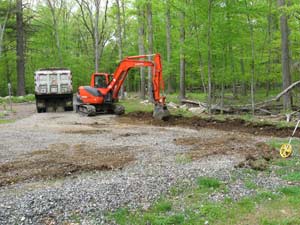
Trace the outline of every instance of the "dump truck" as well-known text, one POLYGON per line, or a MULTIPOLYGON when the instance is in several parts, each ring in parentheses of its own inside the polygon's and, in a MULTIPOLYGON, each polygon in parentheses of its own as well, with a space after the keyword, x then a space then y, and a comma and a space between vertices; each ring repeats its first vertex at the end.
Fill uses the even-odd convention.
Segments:
POLYGON ((73 99, 72 78, 72 74, 70 70, 65 68, 46 68, 44 69, 40 69, 35 72, 35 89, 36 107, 38 113, 47 112, 52 112, 73 111, 73 99))

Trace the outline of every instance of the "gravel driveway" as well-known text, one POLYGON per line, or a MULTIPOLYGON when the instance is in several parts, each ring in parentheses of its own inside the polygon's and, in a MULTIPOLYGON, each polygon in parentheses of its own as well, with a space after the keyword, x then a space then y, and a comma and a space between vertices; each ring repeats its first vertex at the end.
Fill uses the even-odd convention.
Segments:
MULTIPOLYGON (((14 123, 0 125, 0 165, 10 165, 11 173, 17 169, 23 169, 20 163, 30 160, 43 160, 43 154, 68 158, 78 145, 86 155, 90 149, 98 155, 97 151, 108 154, 113 154, 117 157, 122 154, 122 149, 133 157, 118 167, 87 167, 93 169, 71 170, 63 176, 46 178, 37 176, 27 176, 23 179, 0 187, 0 224, 58 224, 79 218, 83 224, 106 223, 102 215, 107 211, 126 206, 130 208, 142 207, 147 209, 152 202, 168 190, 170 186, 183 181, 191 181, 200 176, 226 176, 242 158, 235 155, 215 155, 202 158, 194 161, 183 162, 177 157, 190 150, 189 146, 177 145, 175 140, 179 138, 200 138, 206 140, 226 136, 228 132, 208 129, 196 130, 174 127, 160 127, 119 123, 114 116, 108 115, 93 117, 81 117, 73 112, 61 113, 34 114, 29 117, 19 120, 14 123), (65 148, 69 149, 63 156, 59 155, 65 148), (36 153, 42 154, 37 158, 36 153)), ((88 157, 78 161, 77 166, 88 165, 92 157, 88 157)), ((34 174, 42 169, 38 167, 34 169, 34 174)), ((43 171, 47 174, 47 170, 43 171)))

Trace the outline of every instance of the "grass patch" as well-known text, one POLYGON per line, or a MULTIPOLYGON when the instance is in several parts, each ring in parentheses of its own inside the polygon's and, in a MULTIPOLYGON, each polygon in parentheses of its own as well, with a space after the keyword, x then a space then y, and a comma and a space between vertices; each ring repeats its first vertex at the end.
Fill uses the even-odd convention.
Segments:
MULTIPOLYGON (((298 139, 293 139, 291 143, 291 144, 293 148, 293 152, 291 157, 286 159, 280 158, 272 161, 273 166, 274 165, 278 167, 274 169, 274 170, 277 175, 283 179, 289 181, 300 181, 300 161, 299 154, 300 144, 300 140, 298 139)), ((268 144, 274 148, 278 149, 278 152, 283 143, 288 143, 288 139, 284 140, 272 139, 268 144)))
POLYGON ((138 111, 149 112, 153 111, 153 104, 145 104, 141 103, 141 100, 133 99, 127 99, 123 100, 120 100, 119 103, 125 107, 125 112, 128 113, 138 111))
POLYGON ((154 207, 154 212, 166 212, 171 210, 172 208, 172 203, 169 201, 163 200, 161 200, 157 202, 154 207))
MULTIPOLYGON (((291 186, 289 187, 285 187, 279 190, 282 192, 282 193, 288 196, 300 196, 300 187, 298 186, 291 186)), ((300 200, 299 198, 299 202, 300 204, 300 200)))
POLYGON ((283 175, 283 179, 290 181, 300 181, 300 171, 295 171, 297 172, 291 172, 284 176, 283 175))
POLYGON ((0 119, 0 124, 4 124, 11 123, 15 122, 15 120, 10 120, 0 119))
POLYGON ((220 187, 221 186, 221 182, 215 178, 205 177, 200 177, 202 178, 198 178, 197 183, 198 184, 200 188, 207 188, 216 189, 220 187))
POLYGON ((192 162, 192 158, 184 154, 178 154, 175 159, 176 163, 181 164, 186 164, 192 162))
MULTIPOLYGON (((11 97, 11 101, 14 103, 18 103, 31 102, 35 101, 35 95, 31 94, 23 96, 13 96, 11 97)), ((8 104, 10 101, 8 97, 0 97, 0 104, 8 104)))
MULTIPOLYGON (((110 218, 120 224, 151 224, 155 225, 176 224, 203 224, 207 222, 210 224, 299 224, 300 202, 300 187, 288 187, 280 189, 282 194, 277 194, 267 191, 261 192, 252 197, 244 198, 236 202, 229 199, 219 202, 211 202, 205 197, 209 194, 209 190, 199 195, 199 188, 190 186, 182 192, 178 193, 181 197, 171 195, 158 202, 148 210, 144 211, 140 210, 131 212, 125 209, 118 210, 117 212, 110 214, 110 218)), ((212 178, 198 178, 197 185, 201 179, 201 185, 207 188, 215 188, 220 187, 220 182, 216 181, 212 178)))
POLYGON ((253 182, 249 180, 248 180, 244 182, 246 188, 247 187, 249 189, 257 189, 257 185, 253 182))

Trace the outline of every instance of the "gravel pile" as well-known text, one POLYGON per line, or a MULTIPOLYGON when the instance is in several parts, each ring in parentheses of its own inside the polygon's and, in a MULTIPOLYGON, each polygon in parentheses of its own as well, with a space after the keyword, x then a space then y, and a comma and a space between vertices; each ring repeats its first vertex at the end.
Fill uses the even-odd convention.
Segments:
MULTIPOLYGON (((121 170, 101 171, 90 172, 55 180, 45 181, 35 181, 0 187, 0 224, 59 224, 65 221, 73 220, 79 216, 82 224, 98 224, 105 223, 103 212, 125 206, 133 209, 139 207, 146 208, 160 196, 168 191, 169 187, 182 180, 193 180, 200 176, 214 176, 227 180, 230 172, 241 159, 233 156, 213 156, 186 163, 178 162, 177 154, 187 151, 188 147, 175 145, 173 139, 181 137, 203 137, 212 138, 216 135, 226 135, 221 131, 204 129, 200 131, 180 128, 163 128, 147 126, 139 126, 120 124, 115 121, 113 116, 102 116, 90 118, 79 116, 73 113, 50 114, 35 114, 28 118, 20 120, 12 124, 1 125, 0 134, 1 139, 0 158, 0 163, 13 161, 33 151, 46 149, 50 144, 65 143, 70 145, 86 143, 101 147, 127 147, 135 155, 135 161, 121 170), (101 132, 87 135, 86 131, 101 130, 101 132)), ((249 194, 241 184, 237 182, 232 188, 234 195, 244 196, 249 194)))

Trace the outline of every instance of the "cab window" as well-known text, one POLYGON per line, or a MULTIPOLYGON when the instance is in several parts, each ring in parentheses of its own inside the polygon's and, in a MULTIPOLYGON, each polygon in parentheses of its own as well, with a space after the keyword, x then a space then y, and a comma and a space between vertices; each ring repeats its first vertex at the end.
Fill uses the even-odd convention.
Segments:
POLYGON ((107 87, 106 80, 105 76, 99 75, 101 76, 95 76, 95 87, 98 88, 105 88, 107 87))

